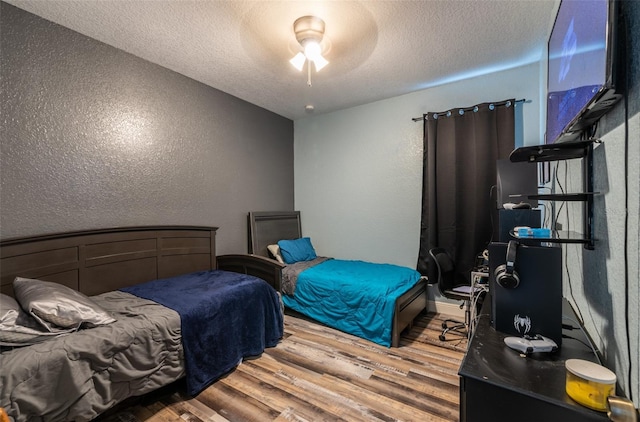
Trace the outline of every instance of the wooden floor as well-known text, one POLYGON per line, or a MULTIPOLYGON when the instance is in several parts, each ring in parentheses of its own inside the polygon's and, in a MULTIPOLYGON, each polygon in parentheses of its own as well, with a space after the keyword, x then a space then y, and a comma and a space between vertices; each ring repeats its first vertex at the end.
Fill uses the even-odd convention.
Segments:
POLYGON ((442 317, 436 314, 421 315, 411 330, 403 334, 400 348, 387 348, 323 326, 301 317, 287 314, 285 318, 285 337, 276 347, 268 349, 258 358, 245 361, 232 372, 193 398, 186 396, 183 383, 177 383, 100 419, 108 422, 169 421, 325 421, 457 421, 459 417, 459 381, 457 373, 466 347, 466 340, 454 335, 446 343, 438 340, 442 317))

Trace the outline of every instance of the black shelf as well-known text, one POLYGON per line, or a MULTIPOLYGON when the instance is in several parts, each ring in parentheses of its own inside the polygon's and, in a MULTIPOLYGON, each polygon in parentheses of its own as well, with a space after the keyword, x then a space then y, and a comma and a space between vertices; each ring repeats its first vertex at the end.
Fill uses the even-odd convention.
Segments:
POLYGON ((585 192, 581 193, 577 193, 555 194, 545 194, 531 195, 527 195, 528 198, 533 199, 543 200, 564 201, 587 201, 595 195, 599 194, 599 192, 585 192))
POLYGON ((528 237, 521 237, 517 235, 511 230, 509 234, 512 238, 517 240, 523 244, 536 245, 542 243, 562 243, 583 244, 588 245, 593 243, 593 239, 585 236, 584 234, 573 231, 553 231, 550 238, 528 237))
POLYGON ((581 158, 587 156, 589 150, 595 140, 587 140, 585 141, 580 141, 552 144, 548 144, 525 147, 515 149, 510 155, 510 162, 537 162, 554 161, 581 158))
POLYGON ((593 191, 593 152, 595 139, 560 143, 539 145, 517 148, 510 155, 510 162, 543 162, 585 158, 582 162, 583 180, 583 192, 575 193, 526 195, 531 199, 558 201, 580 201, 584 203, 583 208, 584 234, 565 231, 555 231, 550 238, 520 238, 511 233, 512 237, 517 238, 520 242, 538 244, 542 242, 557 243, 575 243, 584 244, 585 249, 594 249, 594 234, 593 217, 594 197, 597 193, 593 191))

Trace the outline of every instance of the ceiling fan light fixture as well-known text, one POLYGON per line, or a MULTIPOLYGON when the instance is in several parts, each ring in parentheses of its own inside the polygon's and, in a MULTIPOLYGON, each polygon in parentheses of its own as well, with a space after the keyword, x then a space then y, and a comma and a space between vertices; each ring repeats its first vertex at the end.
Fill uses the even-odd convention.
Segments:
POLYGON ((316 71, 318 71, 328 64, 328 61, 322 56, 321 51, 321 46, 317 41, 313 40, 306 40, 304 44, 304 55, 307 59, 315 64, 316 71))
POLYGON ((320 55, 313 60, 317 73, 319 71, 326 66, 329 62, 320 55))
POLYGON ((291 60, 290 58, 290 62, 298 71, 302 71, 306 60, 306 56, 301 52, 298 52, 291 60))
POLYGON ((304 43, 304 55, 305 55, 307 59, 312 61, 316 59, 317 57, 321 57, 321 49, 320 45, 317 41, 313 40, 309 40, 304 43))
MULTIPOLYGON (((303 16, 295 21, 293 27, 296 38, 300 44, 303 51, 296 54, 290 61, 293 66, 301 72, 304 66, 306 60, 314 63, 316 71, 319 71, 329 63, 322 55, 322 51, 321 42, 324 36, 325 24, 323 20, 314 16, 303 16)), ((310 74, 309 76, 309 86, 310 84, 310 74)))

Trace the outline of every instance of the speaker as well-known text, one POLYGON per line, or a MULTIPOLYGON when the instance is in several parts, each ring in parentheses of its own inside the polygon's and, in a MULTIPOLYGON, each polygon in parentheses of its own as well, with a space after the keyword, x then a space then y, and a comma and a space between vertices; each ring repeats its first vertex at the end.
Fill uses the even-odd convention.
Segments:
POLYGON ((497 234, 494 238, 501 242, 507 242, 513 238, 509 234, 515 227, 522 226, 537 228, 541 227, 541 211, 537 209, 514 209, 510 210, 504 209, 500 209, 498 213, 498 218, 499 222, 498 227, 499 229, 497 234))
POLYGON ((502 210, 504 203, 511 203, 528 202, 534 209, 538 204, 537 199, 528 199, 527 195, 538 195, 538 167, 537 163, 523 162, 512 162, 508 159, 501 159, 496 161, 497 183, 497 207, 502 210))
POLYGON ((562 249, 558 247, 547 247, 523 245, 513 241, 515 249, 508 244, 494 242, 489 245, 489 286, 491 298, 491 324, 497 331, 514 336, 534 335, 539 334, 552 339, 560 346, 562 339, 562 249), (517 274, 518 280, 516 284, 510 278, 517 274))

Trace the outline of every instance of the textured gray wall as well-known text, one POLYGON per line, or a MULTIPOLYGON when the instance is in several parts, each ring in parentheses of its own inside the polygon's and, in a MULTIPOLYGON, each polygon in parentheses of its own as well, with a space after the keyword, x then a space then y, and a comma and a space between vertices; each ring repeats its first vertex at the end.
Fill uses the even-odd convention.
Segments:
POLYGON ((218 253, 246 252, 246 213, 253 210, 293 210, 293 122, 256 106, 4 3, 0 3, 1 59, 1 148, 0 235, 3 239, 46 233, 119 226, 169 224, 218 226, 218 253))

